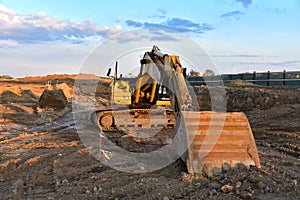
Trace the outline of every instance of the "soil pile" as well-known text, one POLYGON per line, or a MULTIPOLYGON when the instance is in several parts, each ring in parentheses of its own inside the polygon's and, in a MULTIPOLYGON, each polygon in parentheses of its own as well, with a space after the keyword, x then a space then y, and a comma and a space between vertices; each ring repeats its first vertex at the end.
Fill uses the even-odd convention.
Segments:
POLYGON ((11 102, 28 103, 32 103, 36 102, 36 96, 29 90, 21 90, 21 95, 19 95, 11 91, 6 90, 1 94, 0 99, 1 102, 11 102))
POLYGON ((211 99, 214 98, 214 107, 216 107, 223 104, 221 96, 226 94, 227 111, 231 112, 234 111, 244 111, 242 112, 250 111, 254 109, 259 109, 263 110, 271 108, 275 106, 291 104, 300 104, 300 88, 284 87, 265 87, 245 85, 241 86, 233 86, 226 86, 225 89, 218 87, 213 87, 209 89, 206 87, 194 87, 195 94, 196 94, 200 110, 212 110, 212 103, 211 99))

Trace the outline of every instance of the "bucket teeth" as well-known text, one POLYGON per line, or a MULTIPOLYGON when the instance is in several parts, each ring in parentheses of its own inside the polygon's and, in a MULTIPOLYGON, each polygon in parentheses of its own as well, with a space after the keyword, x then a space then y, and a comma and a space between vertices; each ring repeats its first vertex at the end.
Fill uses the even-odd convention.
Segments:
POLYGON ((188 168, 188 172, 194 174, 204 174, 208 176, 215 174, 215 172, 221 172, 224 166, 228 166, 233 167, 238 164, 242 164, 248 167, 254 165, 260 168, 260 163, 256 146, 249 122, 244 113, 240 112, 227 113, 209 112, 205 112, 186 111, 182 112, 183 122, 186 130, 188 147, 188 155, 186 161, 188 168))

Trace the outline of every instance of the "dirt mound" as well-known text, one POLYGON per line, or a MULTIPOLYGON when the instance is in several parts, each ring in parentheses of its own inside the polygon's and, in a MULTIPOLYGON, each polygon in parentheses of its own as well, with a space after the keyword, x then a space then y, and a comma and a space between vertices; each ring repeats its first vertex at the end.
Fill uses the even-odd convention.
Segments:
MULTIPOLYGON (((296 104, 300 103, 300 88, 284 87, 271 87, 249 86, 241 85, 239 86, 227 86, 225 87, 227 106, 227 111, 231 112, 232 111, 250 111, 254 109, 259 109, 263 110, 268 109, 276 105, 296 104)), ((211 98, 214 98, 215 102, 223 99, 216 96, 219 94, 221 95, 223 93, 222 88, 217 87, 213 87, 209 89, 206 87, 194 87, 195 95, 196 93, 200 110, 211 110, 211 98), (213 96, 210 94, 217 94, 213 96)), ((218 102, 217 104, 213 106, 218 107, 218 102)), ((219 103, 222 105, 222 102, 219 103)))
POLYGON ((62 74, 58 75, 60 74, 52 74, 54 75, 40 76, 30 76, 23 78, 18 79, 19 81, 26 82, 46 82, 50 80, 57 80, 66 79, 70 79, 74 80, 76 77, 76 75, 62 74))
POLYGON ((55 89, 59 89, 63 90, 64 93, 68 99, 68 100, 72 100, 71 99, 73 95, 73 87, 71 87, 66 83, 63 83, 55 85, 55 89))
POLYGON ((54 75, 40 76, 30 76, 22 78, 19 78, 18 81, 27 82, 42 82, 46 83, 47 81, 51 81, 53 85, 54 84, 58 82, 60 83, 62 82, 73 83, 75 79, 88 80, 99 80, 106 81, 110 82, 112 80, 105 78, 101 78, 96 75, 92 74, 76 74, 78 75, 70 74, 52 74, 54 75))
POLYGON ((19 95, 13 92, 6 90, 1 94, 0 99, 1 102, 15 102, 28 103, 32 103, 36 102, 36 96, 30 91, 32 90, 21 90, 21 95, 19 95))
POLYGON ((64 93, 63 90, 59 89, 54 89, 56 90, 45 90, 41 96, 38 101, 38 107, 41 108, 52 108, 56 110, 60 110, 66 107, 68 102, 67 99, 67 98, 64 93))

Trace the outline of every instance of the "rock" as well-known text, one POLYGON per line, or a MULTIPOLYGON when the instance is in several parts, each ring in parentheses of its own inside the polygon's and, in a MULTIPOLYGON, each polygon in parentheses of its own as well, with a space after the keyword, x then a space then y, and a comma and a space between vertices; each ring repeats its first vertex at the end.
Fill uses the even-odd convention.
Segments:
POLYGON ((298 186, 298 184, 297 180, 293 179, 295 180, 292 180, 292 182, 294 186, 298 186))
POLYGON ((214 190, 210 190, 208 193, 210 197, 216 194, 217 193, 216 189, 212 189, 214 190))
POLYGON ((162 200, 168 200, 170 199, 166 196, 162 198, 164 199, 162 200))
POLYGON ((44 90, 38 101, 38 107, 41 108, 51 108, 56 110, 60 110, 66 107, 68 102, 66 97, 64 93, 61 89, 57 90, 56 89, 52 90, 44 90))
POLYGON ((112 189, 111 192, 113 194, 115 194, 116 191, 114 190, 116 189, 112 189))
POLYGON ((213 182, 211 183, 207 186, 211 189, 217 189, 221 188, 221 184, 220 184, 217 182, 213 182))
POLYGON ((182 178, 183 181, 188 181, 186 182, 192 183, 194 179, 194 176, 191 174, 183 173, 182 178))
POLYGON ((251 193, 247 193, 243 195, 243 199, 248 200, 249 200, 253 199, 253 195, 251 193))
POLYGON ((221 187, 222 192, 227 193, 232 192, 233 188, 233 186, 227 185, 228 184, 224 185, 221 187))
POLYGON ((145 170, 145 167, 144 166, 140 166, 140 170, 145 170))
POLYGON ((224 172, 228 171, 231 167, 229 163, 227 163, 227 162, 223 164, 222 167, 223 172, 224 172))
POLYGON ((242 183, 241 182, 237 182, 235 186, 237 188, 241 187, 242 183))
POLYGON ((266 148, 267 147, 270 147, 272 145, 269 143, 265 143, 266 148))
POLYGON ((93 189, 95 193, 98 189, 96 186, 95 186, 93 189))
POLYGON ((256 185, 258 189, 262 190, 266 188, 266 184, 264 184, 264 183, 260 181, 260 183, 259 181, 256 185))

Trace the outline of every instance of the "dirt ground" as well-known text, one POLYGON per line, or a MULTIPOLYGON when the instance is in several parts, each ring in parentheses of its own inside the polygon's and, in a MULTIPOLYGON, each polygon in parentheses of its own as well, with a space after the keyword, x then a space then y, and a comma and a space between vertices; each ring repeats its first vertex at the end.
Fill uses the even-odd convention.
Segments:
MULTIPOLYGON (((0 199, 165 199, 300 199, 300 105, 299 88, 267 88, 252 86, 235 85, 227 86, 228 100, 232 105, 229 109, 245 111, 253 130, 262 166, 260 170, 253 166, 248 170, 241 165, 220 175, 209 178, 201 176, 193 176, 188 174, 184 163, 179 159, 165 168, 150 173, 134 174, 121 172, 104 165, 93 157, 82 143, 76 131, 70 105, 61 110, 40 110, 36 108, 38 98, 46 88, 53 87, 45 85, 46 79, 41 76, 37 82, 33 76, 29 80, 15 81, 0 81, 0 199), (249 102, 243 104, 244 100, 249 102)), ((117 132, 112 134, 120 144, 131 151, 137 152, 145 148, 130 137, 120 139, 117 132)), ((64 91, 69 101, 72 97, 72 77, 63 77, 65 83, 58 77, 53 78, 60 80, 56 86, 64 91)), ((103 101, 107 101, 107 95, 105 91, 97 98, 103 101)), ((200 97, 205 91, 195 88, 200 97)), ((206 99, 202 96, 200 100, 206 99)), ((157 148, 153 143, 153 148, 157 148)))

